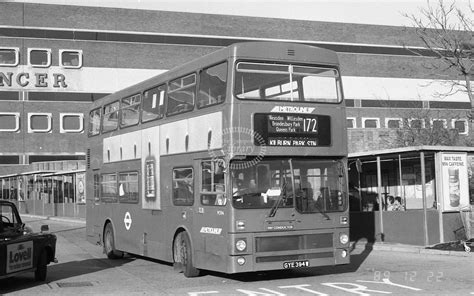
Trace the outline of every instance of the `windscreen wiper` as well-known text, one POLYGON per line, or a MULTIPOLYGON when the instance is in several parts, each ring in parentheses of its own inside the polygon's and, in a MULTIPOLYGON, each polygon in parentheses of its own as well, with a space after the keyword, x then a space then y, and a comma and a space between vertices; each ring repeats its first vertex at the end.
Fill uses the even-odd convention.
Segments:
POLYGON ((286 187, 287 183, 285 181, 282 185, 282 186, 280 189, 281 191, 277 201, 274 203, 272 207, 268 216, 269 217, 274 217, 282 200, 285 196, 286 199, 286 187))
POLYGON ((330 216, 326 214, 316 202, 314 202, 314 206, 318 211, 320 213, 327 219, 325 220, 330 220, 330 216))

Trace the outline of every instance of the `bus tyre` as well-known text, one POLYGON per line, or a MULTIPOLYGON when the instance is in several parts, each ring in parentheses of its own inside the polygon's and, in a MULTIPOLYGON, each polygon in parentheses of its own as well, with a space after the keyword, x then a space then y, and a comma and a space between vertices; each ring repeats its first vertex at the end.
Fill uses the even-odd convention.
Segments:
POLYGON ((175 239, 174 248, 175 262, 180 264, 185 277, 196 277, 200 275, 200 270, 194 267, 193 264, 192 253, 192 249, 189 237, 186 232, 180 232, 175 239))
POLYGON ((42 251, 38 259, 38 260, 35 272, 35 280, 38 281, 45 281, 47 276, 47 254, 46 250, 42 250, 42 251))
POLYGON ((123 252, 115 250, 115 246, 114 233, 111 223, 108 223, 105 228, 104 233, 104 250, 106 254, 109 259, 113 259, 122 258, 123 256, 123 252))

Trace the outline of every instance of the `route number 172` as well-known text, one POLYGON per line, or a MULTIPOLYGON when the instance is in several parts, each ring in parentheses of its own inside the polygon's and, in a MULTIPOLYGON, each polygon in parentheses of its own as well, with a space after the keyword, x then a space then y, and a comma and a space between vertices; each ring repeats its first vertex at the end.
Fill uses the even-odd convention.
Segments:
POLYGON ((317 120, 314 118, 304 118, 303 125, 304 132, 312 132, 317 133, 317 120))

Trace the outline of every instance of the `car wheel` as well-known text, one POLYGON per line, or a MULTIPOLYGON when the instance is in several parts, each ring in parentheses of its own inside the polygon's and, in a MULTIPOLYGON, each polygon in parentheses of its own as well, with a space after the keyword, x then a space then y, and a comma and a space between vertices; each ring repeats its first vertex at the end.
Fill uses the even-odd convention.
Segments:
POLYGON ((113 259, 122 258, 124 253, 115 249, 115 243, 113 227, 112 227, 111 223, 108 223, 105 228, 104 233, 104 250, 106 254, 109 259, 113 259))
POLYGON ((35 272, 35 280, 38 281, 45 281, 47 276, 47 254, 46 250, 43 250, 39 256, 35 272))
POLYGON ((181 232, 175 237, 174 250, 174 259, 176 263, 180 263, 183 272, 186 277, 196 277, 200 275, 200 270, 194 267, 193 264, 192 253, 192 249, 189 237, 186 232, 181 232))

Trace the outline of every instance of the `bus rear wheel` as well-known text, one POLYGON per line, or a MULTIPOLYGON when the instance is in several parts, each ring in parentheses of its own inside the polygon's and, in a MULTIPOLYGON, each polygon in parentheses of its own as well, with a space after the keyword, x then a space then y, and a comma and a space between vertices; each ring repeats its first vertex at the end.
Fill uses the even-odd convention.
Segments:
POLYGON ((185 231, 178 233, 175 239, 174 244, 174 260, 176 265, 176 263, 181 267, 181 271, 183 272, 185 277, 196 277, 200 275, 200 270, 193 266, 192 253, 192 249, 189 237, 185 231))
POLYGON ((122 258, 124 253, 115 249, 115 243, 113 227, 112 227, 111 223, 108 223, 105 228, 104 233, 104 250, 106 254, 109 259, 115 259, 122 258))

